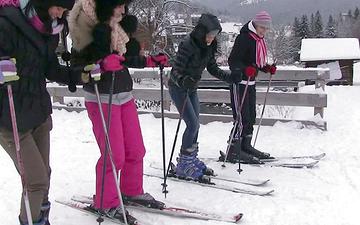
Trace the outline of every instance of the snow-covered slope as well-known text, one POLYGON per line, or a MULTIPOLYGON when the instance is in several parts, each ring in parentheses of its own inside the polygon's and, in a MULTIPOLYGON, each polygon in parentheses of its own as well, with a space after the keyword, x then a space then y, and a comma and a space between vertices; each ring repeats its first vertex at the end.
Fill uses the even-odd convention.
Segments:
MULTIPOLYGON (((326 152, 328 156, 314 169, 293 169, 243 166, 244 171, 242 176, 257 178, 270 178, 271 182, 265 187, 277 190, 273 196, 257 197, 210 189, 187 184, 168 182, 169 195, 166 200, 161 192, 161 180, 145 177, 144 189, 169 205, 184 206, 209 212, 244 213, 242 225, 358 225, 357 213, 360 206, 360 155, 359 150, 360 110, 360 86, 356 85, 351 87, 326 87, 328 98, 328 107, 325 114, 329 129, 326 133, 315 129, 303 129, 296 123, 283 124, 279 123, 272 127, 262 127, 258 141, 257 147, 278 156, 311 154, 326 152)), ((50 216, 52 225, 84 225, 97 224, 95 218, 55 203, 54 199, 69 198, 75 193, 90 195, 94 193, 94 167, 99 155, 97 146, 92 134, 91 125, 86 113, 70 113, 63 111, 55 111, 53 115, 54 127, 52 134, 51 163, 53 169, 50 195, 53 205, 50 216)), ((0 153, 0 205, 1 225, 18 225, 17 219, 21 188, 19 177, 8 155, 1 148, 0 153)), ((140 119, 147 152, 145 159, 145 170, 150 173, 155 172, 149 168, 150 163, 161 164, 162 155, 161 144, 161 121, 150 115, 141 115, 140 119)), ((217 157, 219 149, 224 149, 231 127, 230 123, 213 122, 200 128, 200 157, 217 157)), ((133 212, 134 215, 154 225, 199 225, 230 224, 211 221, 201 221, 186 219, 176 219, 168 217, 138 212, 133 212)), ((167 151, 169 155, 177 120, 166 119, 167 151)), ((229 165, 224 172, 217 164, 211 164, 218 173, 225 173, 229 176, 237 177, 236 166, 229 165)), ((360 73, 360 64, 357 64, 355 79, 359 81, 360 73)))

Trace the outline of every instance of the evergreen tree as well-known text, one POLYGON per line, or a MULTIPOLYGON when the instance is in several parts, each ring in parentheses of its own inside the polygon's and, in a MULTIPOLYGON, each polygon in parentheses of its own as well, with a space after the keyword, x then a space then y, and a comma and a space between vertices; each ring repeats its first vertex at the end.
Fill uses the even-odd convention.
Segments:
POLYGON ((309 24, 307 15, 303 15, 301 19, 300 26, 300 30, 299 37, 301 37, 301 39, 308 38, 309 36, 310 31, 309 30, 309 24))
POLYGON ((293 35, 295 37, 300 37, 300 22, 298 18, 296 17, 295 17, 292 29, 293 35))
POLYGON ((330 38, 335 38, 337 37, 336 24, 335 20, 333 18, 331 14, 329 17, 329 18, 325 33, 325 37, 330 38))
POLYGON ((293 37, 289 38, 289 43, 294 50, 292 53, 292 57, 294 61, 298 61, 299 59, 299 53, 301 46, 301 39, 302 41, 301 32, 301 25, 299 19, 296 17, 295 16, 294 23, 292 29, 292 36, 293 37))
POLYGON ((314 29, 313 31, 314 37, 319 38, 323 37, 324 36, 323 33, 324 33, 323 30, 323 24, 321 15, 319 11, 317 11, 315 15, 315 20, 314 29))
POLYGON ((309 36, 310 38, 314 38, 316 36, 314 30, 315 32, 315 18, 313 13, 312 12, 310 22, 310 26, 309 30, 310 30, 309 36))
POLYGON ((360 15, 359 9, 357 6, 354 12, 354 19, 357 19, 355 20, 359 19, 359 13, 360 15))

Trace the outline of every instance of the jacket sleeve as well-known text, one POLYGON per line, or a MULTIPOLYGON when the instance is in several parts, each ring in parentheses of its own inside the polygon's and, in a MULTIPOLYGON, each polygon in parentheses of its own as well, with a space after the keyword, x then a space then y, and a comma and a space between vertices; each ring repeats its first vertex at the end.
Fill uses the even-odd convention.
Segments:
POLYGON ((229 67, 232 73, 232 74, 241 76, 241 75, 243 71, 247 65, 245 64, 247 63, 242 60, 245 58, 248 51, 249 47, 246 35, 242 34, 239 34, 236 39, 232 50, 228 59, 228 61, 229 67))
MULTIPOLYGON (((15 53, 14 44, 14 43, 16 40, 16 32, 5 19, 0 18, 0 58, 5 57, 13 57, 15 53)), ((0 88, 1 88, 5 86, 4 84, 0 84, 0 88)))
POLYGON ((68 85, 79 85, 83 84, 82 80, 81 79, 81 75, 83 70, 83 66, 71 67, 60 65, 57 57, 55 53, 49 57, 48 65, 46 73, 46 78, 49 80, 68 85))
POLYGON ((212 55, 209 62, 208 61, 207 68, 208 72, 213 76, 223 81, 230 82, 231 82, 230 74, 229 74, 223 70, 219 68, 218 64, 216 62, 214 54, 212 54, 212 55))
POLYGON ((187 66, 191 58, 194 53, 194 51, 188 41, 184 41, 186 42, 181 42, 178 48, 178 51, 172 66, 171 78, 173 82, 179 86, 181 86, 181 83, 185 76, 187 76, 186 71, 187 66))
POLYGON ((141 55, 140 54, 140 44, 136 39, 132 38, 131 38, 129 42, 126 45, 127 52, 124 54, 126 60, 125 61, 123 64, 127 67, 130 68, 142 68, 146 67, 146 57, 141 55))

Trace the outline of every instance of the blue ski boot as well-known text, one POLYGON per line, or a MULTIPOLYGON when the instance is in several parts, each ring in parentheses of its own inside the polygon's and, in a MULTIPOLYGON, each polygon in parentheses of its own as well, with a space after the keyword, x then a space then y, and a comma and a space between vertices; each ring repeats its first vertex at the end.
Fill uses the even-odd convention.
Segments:
POLYGON ((191 180, 202 182, 210 182, 209 178, 206 176, 204 176, 203 170, 198 167, 195 163, 196 163, 196 159, 193 155, 189 155, 180 153, 179 157, 177 159, 176 174, 177 178, 191 180))
POLYGON ((192 152, 189 154, 191 155, 195 158, 194 162, 197 167, 203 171, 204 175, 213 176, 215 176, 214 170, 206 166, 204 162, 199 159, 198 156, 199 148, 198 143, 196 143, 192 145, 192 152))

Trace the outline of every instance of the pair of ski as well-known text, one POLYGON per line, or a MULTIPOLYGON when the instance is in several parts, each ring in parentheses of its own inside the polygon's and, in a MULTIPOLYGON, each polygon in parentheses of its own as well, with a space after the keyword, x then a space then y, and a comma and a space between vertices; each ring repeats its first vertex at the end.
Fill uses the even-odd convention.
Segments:
MULTIPOLYGON (((192 184, 215 189, 228 191, 236 193, 263 196, 271 195, 275 191, 272 189, 267 189, 265 190, 261 187, 266 185, 270 181, 269 179, 265 180, 255 179, 247 179, 239 178, 241 179, 236 179, 214 176, 210 176, 210 182, 202 182, 193 180, 185 179, 180 178, 176 176, 175 169, 175 165, 171 163, 171 169, 169 170, 168 179, 177 182, 184 182, 192 184), (226 184, 220 184, 222 183, 228 183, 228 182, 237 184, 234 186, 226 184)), ((159 174, 149 173, 144 173, 145 176, 163 179, 163 175, 159 174)), ((157 171, 162 171, 162 168, 157 167, 154 165, 150 165, 150 169, 151 168, 157 171)))
MULTIPOLYGON (((229 216, 225 215, 222 215, 183 208, 173 207, 166 207, 162 209, 150 208, 140 205, 136 203, 131 203, 125 206, 127 209, 140 210, 146 212, 158 214, 175 217, 184 218, 189 218, 203 220, 210 220, 226 222, 237 223, 240 221, 243 215, 242 213, 237 213, 239 214, 229 216)), ((86 213, 91 214, 97 217, 99 216, 98 212, 91 207, 89 207, 93 202, 93 198, 89 196, 78 195, 74 195, 70 200, 66 201, 60 200, 56 200, 56 202, 61 204, 81 211, 86 213)), ((114 223, 120 224, 124 224, 120 220, 106 216, 105 219, 114 223)), ((146 222, 139 221, 136 225, 145 225, 146 222)))
MULTIPOLYGON (((191 180, 181 179, 176 176, 175 170, 175 166, 173 164, 169 174, 168 179, 178 182, 187 182, 196 185, 222 190, 245 194, 254 195, 264 196, 271 195, 274 191, 273 189, 261 190, 258 187, 264 186, 271 180, 267 179, 263 180, 257 179, 247 179, 240 177, 236 179, 232 178, 228 178, 216 176, 212 176, 211 179, 217 182, 227 182, 234 183, 238 186, 236 187, 226 184, 214 183, 216 182, 203 183, 196 181, 191 180), (250 187, 254 185, 255 187, 250 187)), ((264 161, 268 161, 264 165, 278 166, 282 167, 297 168, 301 168, 305 167, 310 168, 316 165, 319 161, 327 155, 324 153, 316 155, 301 156, 285 157, 278 157, 274 159, 264 161), (293 160, 298 161, 304 159, 316 160, 315 162, 304 165, 303 163, 290 162, 293 160), (288 163, 283 163, 274 164, 277 162, 286 160, 288 163)), ((145 176, 163 179, 163 176, 159 174, 148 173, 144 173, 145 176)), ((151 168, 157 170, 162 170, 162 168, 157 167, 154 165, 150 165, 151 168)))
MULTIPOLYGON (((295 168, 312 168, 318 164, 320 160, 324 158, 327 155, 324 153, 320 153, 322 154, 314 155, 303 156, 281 157, 276 157, 273 159, 263 159, 259 160, 264 164, 249 164, 247 165, 262 166, 278 167, 295 168)), ((206 162, 216 161, 220 161, 218 159, 214 158, 202 158, 206 162)), ((221 151, 220 150, 220 154, 222 158, 225 158, 225 153, 221 151)))

